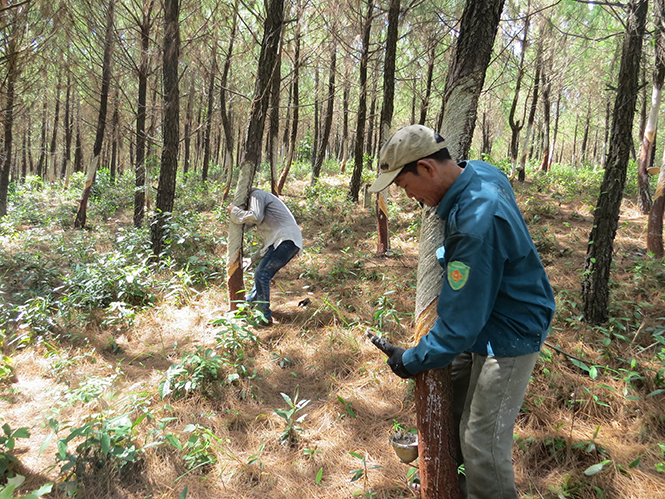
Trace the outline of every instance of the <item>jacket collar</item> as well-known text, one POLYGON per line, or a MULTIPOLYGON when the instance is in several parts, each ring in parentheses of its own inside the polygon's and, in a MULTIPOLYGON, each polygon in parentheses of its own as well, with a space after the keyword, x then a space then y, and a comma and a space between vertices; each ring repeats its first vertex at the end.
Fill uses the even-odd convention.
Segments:
POLYGON ((437 215, 443 220, 447 220, 449 213, 453 206, 457 201, 460 195, 471 182, 476 173, 471 166, 470 168, 470 163, 466 161, 458 163, 463 170, 443 197, 437 207, 437 215))

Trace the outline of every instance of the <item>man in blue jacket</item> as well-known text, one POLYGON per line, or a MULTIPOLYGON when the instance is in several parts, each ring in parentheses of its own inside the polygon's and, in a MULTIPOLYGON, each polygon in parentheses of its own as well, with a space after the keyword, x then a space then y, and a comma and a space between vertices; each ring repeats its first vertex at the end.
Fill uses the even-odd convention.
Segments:
POLYGON ((503 172, 483 161, 464 161, 458 164, 452 160, 442 136, 422 125, 411 125, 398 130, 380 151, 380 175, 369 190, 377 193, 393 183, 404 189, 407 195, 422 204, 433 207, 445 223, 443 244, 437 251, 437 257, 445 273, 437 305, 438 319, 429 332, 412 348, 393 347, 387 362, 395 374, 407 379, 424 370, 445 367, 452 363, 454 400, 453 411, 459 421, 459 435, 466 476, 467 499, 517 499, 511 455, 514 423, 521 406, 529 379, 550 326, 555 307, 551 286, 517 204, 509 181, 503 172))

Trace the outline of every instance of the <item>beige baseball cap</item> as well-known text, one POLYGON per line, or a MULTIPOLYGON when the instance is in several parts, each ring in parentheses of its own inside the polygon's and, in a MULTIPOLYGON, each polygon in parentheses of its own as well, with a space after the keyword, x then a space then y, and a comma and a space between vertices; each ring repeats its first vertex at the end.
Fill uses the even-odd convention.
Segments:
POLYGON ((398 130, 381 149, 379 157, 379 164, 380 174, 368 190, 372 192, 379 192, 387 188, 395 179, 405 165, 426 157, 446 147, 443 138, 433 130, 423 125, 409 125, 398 130))

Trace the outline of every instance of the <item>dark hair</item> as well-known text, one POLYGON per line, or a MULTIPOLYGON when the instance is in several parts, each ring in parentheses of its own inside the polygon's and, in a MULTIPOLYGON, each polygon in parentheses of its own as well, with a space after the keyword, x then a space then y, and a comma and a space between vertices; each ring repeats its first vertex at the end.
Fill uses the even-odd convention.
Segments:
POLYGON ((405 165, 400 172, 398 176, 410 172, 414 174, 414 175, 418 175, 417 164, 420 159, 434 159, 438 161, 451 160, 452 158, 447 148, 444 147, 438 151, 425 157, 412 162, 405 165))

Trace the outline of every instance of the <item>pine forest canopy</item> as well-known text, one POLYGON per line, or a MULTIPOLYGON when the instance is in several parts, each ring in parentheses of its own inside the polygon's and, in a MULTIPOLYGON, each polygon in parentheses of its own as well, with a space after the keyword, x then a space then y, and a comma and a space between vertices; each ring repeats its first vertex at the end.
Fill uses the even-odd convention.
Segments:
MULTIPOLYGON (((524 124, 534 93, 534 84, 549 88, 548 110, 538 101, 528 153, 537 158, 544 147, 544 137, 549 137, 554 162, 602 165, 607 147, 609 118, 615 95, 625 14, 618 4, 607 5, 567 0, 553 3, 507 2, 503 11, 492 59, 478 107, 478 122, 470 156, 490 155, 496 162, 510 157, 511 130, 507 119, 516 94, 515 83, 519 70, 524 73, 515 109, 515 120, 524 124)), ((65 159, 75 171, 85 169, 95 142, 107 3, 82 0, 74 2, 8 2, 2 13, 2 88, 6 97, 8 64, 15 51, 17 72, 13 110, 12 180, 31 173, 50 179, 63 176, 65 159)), ((238 27, 232 31, 235 15, 233 2, 181 1, 180 102, 181 141, 188 144, 178 150, 181 164, 187 149, 188 170, 202 172, 207 140, 211 165, 223 164, 223 155, 239 147, 225 148, 219 105, 222 90, 235 141, 244 140, 261 40, 264 14, 262 2, 237 3, 238 27), (232 33, 235 40, 224 87, 220 86, 232 33), (206 139, 208 118, 212 126, 206 139)), ((359 86, 358 72, 365 8, 362 2, 300 3, 288 4, 282 40, 278 124, 281 155, 287 154, 293 110, 294 65, 298 62, 299 105, 296 153, 299 159, 315 159, 326 107, 332 42, 336 44, 337 57, 332 126, 328 148, 328 155, 352 155, 359 86), (299 58, 295 61, 295 29, 299 31, 299 58)), ((163 2, 118 0, 115 8, 111 82, 101 166, 131 172, 136 148, 137 98, 142 57, 141 28, 147 13, 145 128, 148 180, 156 178, 161 146, 163 2)), ((436 129, 441 120, 442 94, 464 3, 431 1, 402 4, 397 48, 393 128, 420 121, 436 129)), ((366 154, 377 155, 383 62, 389 2, 383 1, 372 12, 367 79, 366 154)), ((648 107, 647 90, 651 80, 654 45, 648 24, 640 80, 641 87, 633 139, 638 141, 648 107)))

